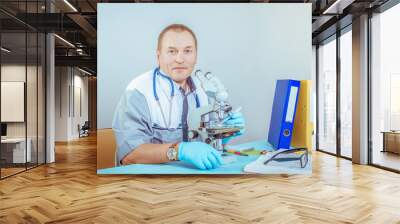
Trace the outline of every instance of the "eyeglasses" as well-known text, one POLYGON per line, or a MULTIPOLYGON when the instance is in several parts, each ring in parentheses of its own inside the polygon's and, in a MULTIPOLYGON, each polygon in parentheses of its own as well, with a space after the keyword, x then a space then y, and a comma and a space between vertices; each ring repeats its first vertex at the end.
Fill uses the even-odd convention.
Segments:
POLYGON ((264 162, 264 165, 266 165, 272 161, 281 162, 292 162, 289 164, 297 164, 293 161, 299 161, 299 164, 301 168, 305 168, 307 166, 308 162, 308 152, 307 148, 294 148, 292 149, 286 149, 279 151, 279 150, 264 162))

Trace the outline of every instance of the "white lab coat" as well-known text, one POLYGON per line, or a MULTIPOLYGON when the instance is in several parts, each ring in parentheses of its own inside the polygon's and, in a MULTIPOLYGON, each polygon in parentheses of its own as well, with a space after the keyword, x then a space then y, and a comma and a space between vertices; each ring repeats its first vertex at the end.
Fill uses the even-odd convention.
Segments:
MULTIPOLYGON (((156 90, 162 108, 160 108, 154 96, 153 87, 153 77, 154 69, 137 77, 130 82, 120 100, 115 111, 112 125, 116 139, 117 145, 117 158, 118 164, 129 153, 141 144, 150 143, 170 143, 182 141, 182 130, 181 119, 183 107, 183 95, 179 89, 180 87, 177 83, 173 82, 174 90, 174 95, 172 102, 171 114, 169 113, 170 103, 171 86, 170 82, 167 78, 160 75, 156 76, 156 90), (167 122, 171 115, 171 123, 168 130, 162 116, 161 109, 162 109, 167 122)), ((208 105, 208 97, 200 85, 197 79, 191 78, 195 91, 192 91, 187 95, 189 110, 196 108, 195 92, 199 100, 200 106, 204 106, 208 105)))

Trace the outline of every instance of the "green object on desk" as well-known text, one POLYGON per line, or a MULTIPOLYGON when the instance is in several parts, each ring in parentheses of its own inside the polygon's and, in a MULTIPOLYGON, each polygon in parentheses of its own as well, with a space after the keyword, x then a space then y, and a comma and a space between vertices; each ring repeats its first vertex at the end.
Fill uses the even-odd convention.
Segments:
POLYGON ((248 155, 260 155, 263 150, 259 150, 252 148, 254 149, 248 150, 244 150, 243 152, 243 150, 240 152, 248 155))

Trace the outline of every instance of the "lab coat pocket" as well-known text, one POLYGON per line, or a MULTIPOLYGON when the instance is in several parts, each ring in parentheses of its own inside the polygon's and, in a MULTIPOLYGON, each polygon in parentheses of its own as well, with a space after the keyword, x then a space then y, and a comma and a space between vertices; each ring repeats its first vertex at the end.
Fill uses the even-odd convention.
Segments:
POLYGON ((154 143, 171 143, 179 141, 182 141, 182 129, 168 129, 155 127, 153 126, 154 133, 153 138, 154 143))

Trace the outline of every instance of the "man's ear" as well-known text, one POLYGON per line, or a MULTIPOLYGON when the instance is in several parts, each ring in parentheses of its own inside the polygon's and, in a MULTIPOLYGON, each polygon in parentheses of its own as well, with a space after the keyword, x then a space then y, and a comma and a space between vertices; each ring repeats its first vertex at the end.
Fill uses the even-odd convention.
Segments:
POLYGON ((160 65, 160 54, 161 54, 159 50, 156 51, 158 65, 160 65))

